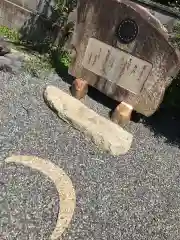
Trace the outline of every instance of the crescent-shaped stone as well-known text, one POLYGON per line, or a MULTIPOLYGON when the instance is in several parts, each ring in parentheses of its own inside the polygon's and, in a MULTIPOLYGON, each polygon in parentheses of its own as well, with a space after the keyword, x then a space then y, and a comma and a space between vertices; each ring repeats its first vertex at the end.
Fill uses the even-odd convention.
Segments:
POLYGON ((76 196, 74 188, 71 180, 68 176, 62 169, 55 165, 50 161, 34 156, 14 155, 5 159, 6 164, 7 163, 17 163, 22 164, 29 167, 33 169, 35 169, 41 172, 47 176, 52 180, 56 187, 58 192, 60 201, 60 205, 56 227, 51 235, 50 239, 53 240, 59 239, 65 230, 69 225, 73 216, 76 204, 76 196))

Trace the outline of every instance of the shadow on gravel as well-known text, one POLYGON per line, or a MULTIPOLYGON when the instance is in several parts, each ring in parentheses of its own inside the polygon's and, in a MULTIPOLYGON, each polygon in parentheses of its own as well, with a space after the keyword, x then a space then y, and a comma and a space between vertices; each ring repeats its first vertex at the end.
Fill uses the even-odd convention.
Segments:
MULTIPOLYGON (((52 51, 51 47, 53 43, 59 43, 60 35, 60 26, 54 25, 52 23, 56 22, 58 18, 58 14, 51 5, 42 0, 40 0, 38 6, 37 11, 41 12, 41 17, 38 15, 32 15, 25 23, 20 32, 22 36, 21 40, 26 42, 28 51, 37 50, 42 53, 51 52, 51 62, 52 66, 63 80, 67 83, 71 85, 74 78, 68 74, 68 68, 62 64, 60 60, 61 56, 60 56, 58 51, 52 51), (45 21, 43 17, 48 17, 50 12, 50 21, 45 21)), ((134 112, 132 116, 132 121, 137 122, 141 120, 145 126, 147 126, 154 131, 155 135, 160 136, 166 137, 169 143, 174 143, 179 145, 180 141, 180 108, 176 108, 172 107, 172 99, 175 99, 176 106, 180 106, 180 85, 178 88, 177 86, 180 76, 174 82, 167 92, 164 102, 162 106, 152 117, 146 118, 134 112)), ((93 88, 89 87, 89 97, 112 110, 119 104, 97 90, 93 88)))
POLYGON ((168 108, 164 107, 162 108, 161 108, 152 116, 148 118, 142 117, 141 117, 143 124, 149 127, 150 127, 151 130, 153 130, 156 136, 163 136, 168 139, 167 140, 168 143, 180 145, 180 112, 178 109, 174 108, 168 108))
MULTIPOLYGON (((167 140, 168 143, 179 145, 180 143, 180 110, 176 107, 172 107, 169 98, 171 98, 171 101, 175 90, 174 89, 172 93, 170 96, 166 96, 169 94, 169 89, 168 89, 166 94, 165 99, 161 106, 153 116, 149 117, 145 117, 140 114, 133 112, 132 117, 132 121, 137 123, 141 121, 144 125, 151 129, 154 132, 155 136, 163 136, 168 139, 167 140)), ((118 102, 113 100, 97 90, 95 88, 89 87, 89 89, 88 93, 89 97, 93 99, 99 103, 107 107, 111 110, 114 110, 118 104, 118 102)), ((71 85, 74 79, 73 77, 68 74, 68 68, 62 65, 55 61, 56 62, 52 63, 54 68, 55 68, 60 77, 67 83, 71 85)))
MULTIPOLYGON (((173 144, 180 145, 180 110, 177 106, 173 107, 170 105, 174 105, 170 102, 173 100, 177 103, 180 102, 180 89, 175 89, 173 85, 173 90, 169 97, 165 96, 165 100, 159 110, 152 116, 148 118, 141 115, 133 111, 132 117, 132 121, 136 123, 140 121, 154 132, 155 136, 164 136, 167 140, 168 143, 173 144), (179 98, 175 99, 175 96, 178 96, 179 98)), ((56 70, 57 74, 61 77, 63 81, 70 85, 71 85, 74 79, 71 75, 68 74, 68 68, 61 63, 60 58, 59 52, 53 51, 51 53, 51 61, 52 67, 56 70)), ((115 109, 119 102, 113 100, 97 90, 95 88, 89 87, 88 96, 111 110, 110 114, 115 109)), ((26 50, 32 53, 34 49, 27 47, 26 50)))
POLYGON ((179 85, 180 79, 180 72, 175 79, 173 81, 166 91, 163 102, 160 107, 154 115, 148 118, 142 117, 143 124, 149 127, 153 130, 156 136, 164 136, 167 140, 168 143, 173 144, 180 146, 180 83, 179 85))
POLYGON ((63 81, 71 85, 74 79, 71 75, 68 74, 68 67, 67 67, 60 61, 61 57, 60 53, 59 52, 59 51, 54 50, 56 51, 51 51, 51 58, 50 56, 52 68, 54 68, 57 74, 61 77, 63 81))

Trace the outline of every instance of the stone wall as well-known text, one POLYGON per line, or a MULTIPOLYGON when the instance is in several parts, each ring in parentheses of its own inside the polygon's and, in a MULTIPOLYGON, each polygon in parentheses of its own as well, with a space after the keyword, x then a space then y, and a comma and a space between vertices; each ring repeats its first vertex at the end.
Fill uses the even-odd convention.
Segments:
POLYGON ((25 21, 29 16, 32 13, 29 10, 19 6, 15 4, 5 0, 1 0, 0 3, 0 25, 7 26, 10 28, 19 28, 23 25, 25 21))
POLYGON ((11 28, 21 28, 24 24, 25 22, 28 18, 33 12, 42 14, 48 18, 50 18, 52 14, 52 7, 54 4, 54 0, 5 0, 0 0, 0 25, 7 26, 11 28))
POLYGON ((39 2, 39 0, 9 0, 9 1, 25 8, 35 10, 36 9, 39 2))

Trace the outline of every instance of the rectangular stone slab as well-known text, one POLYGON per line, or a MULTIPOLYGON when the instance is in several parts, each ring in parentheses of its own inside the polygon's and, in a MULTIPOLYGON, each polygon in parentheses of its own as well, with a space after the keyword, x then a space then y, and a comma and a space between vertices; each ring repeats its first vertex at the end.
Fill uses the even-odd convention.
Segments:
POLYGON ((139 94, 152 68, 152 64, 139 58, 135 57, 130 54, 126 52, 113 47, 94 38, 89 38, 88 44, 83 61, 82 63, 83 67, 96 74, 104 78, 133 93, 139 94))
POLYGON ((114 155, 119 155, 127 153, 131 146, 133 136, 122 128, 116 124, 109 120, 99 115, 95 112, 87 107, 81 102, 73 97, 60 90, 59 88, 52 86, 48 86, 44 92, 44 99, 50 108, 55 111, 60 118, 67 122, 72 124, 75 128, 83 132, 84 134, 89 136, 95 144, 114 155))
MULTIPOLYGON (((175 77, 179 71, 180 65, 180 56, 179 52, 171 43, 168 32, 170 31, 172 22, 169 26, 169 20, 164 22, 168 23, 168 31, 157 17, 149 9, 139 5, 134 2, 127 0, 78 0, 78 6, 75 13, 71 14, 71 20, 74 16, 75 25, 70 45, 72 49, 71 59, 71 63, 69 67, 69 73, 76 78, 81 78, 88 82, 88 84, 92 86, 109 97, 119 102, 124 102, 132 106, 135 111, 148 117, 154 114, 162 102, 164 95, 166 89, 172 81, 172 77, 175 77), (91 37, 118 50, 113 53, 114 54, 125 52, 137 58, 137 64, 138 68, 133 64, 137 71, 139 70, 139 58, 147 62, 152 64, 152 68, 146 79, 144 77, 144 82, 137 83, 138 77, 129 77, 127 70, 119 79, 115 77, 119 70, 110 70, 105 76, 102 72, 95 73, 100 69, 89 68, 82 64, 91 37), (133 37, 137 34, 136 38, 127 44, 123 41, 133 37), (124 23, 131 19, 135 28, 124 23), (122 24, 127 26, 119 31, 122 24)), ((93 44, 91 50, 95 53, 96 44, 93 44)), ((111 60, 107 62, 111 66, 111 60)), ((174 22, 175 19, 170 19, 174 22)), ((116 59, 120 58, 117 55, 116 59)))

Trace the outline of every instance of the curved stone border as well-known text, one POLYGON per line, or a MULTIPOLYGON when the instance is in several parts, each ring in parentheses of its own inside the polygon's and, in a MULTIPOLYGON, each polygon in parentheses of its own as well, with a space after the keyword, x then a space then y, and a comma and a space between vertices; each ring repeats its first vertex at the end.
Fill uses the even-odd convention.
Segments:
POLYGON ((49 161, 35 156, 12 155, 14 156, 9 157, 4 161, 7 163, 17 163, 22 164, 36 170, 40 171, 52 180, 56 187, 59 195, 60 201, 60 208, 59 212, 56 226, 50 238, 51 240, 55 240, 59 239, 62 234, 71 222, 76 204, 76 196, 74 188, 71 180, 63 170, 49 161))

